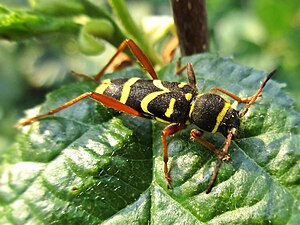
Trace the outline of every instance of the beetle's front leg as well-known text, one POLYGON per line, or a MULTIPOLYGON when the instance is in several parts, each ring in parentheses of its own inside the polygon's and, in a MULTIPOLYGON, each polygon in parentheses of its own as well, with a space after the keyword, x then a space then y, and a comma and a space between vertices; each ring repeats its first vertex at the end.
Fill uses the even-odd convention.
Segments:
POLYGON ((218 161, 212 176, 210 180, 209 184, 206 190, 207 195, 211 190, 212 189, 217 178, 218 173, 223 162, 224 161, 228 161, 230 158, 227 154, 233 134, 234 133, 235 133, 234 127, 228 135, 226 139, 225 144, 222 150, 223 151, 219 151, 214 147, 215 146, 201 137, 202 136, 204 132, 199 130, 193 129, 191 132, 191 134, 192 138, 193 138, 200 142, 208 148, 215 153, 218 158, 218 161))
POLYGON ((206 147, 215 153, 216 156, 223 161, 227 161, 231 158, 227 155, 227 151, 226 154, 222 154, 222 152, 221 152, 215 148, 215 146, 206 140, 201 137, 202 136, 204 132, 196 129, 193 129, 191 132, 191 137, 203 144, 206 147))

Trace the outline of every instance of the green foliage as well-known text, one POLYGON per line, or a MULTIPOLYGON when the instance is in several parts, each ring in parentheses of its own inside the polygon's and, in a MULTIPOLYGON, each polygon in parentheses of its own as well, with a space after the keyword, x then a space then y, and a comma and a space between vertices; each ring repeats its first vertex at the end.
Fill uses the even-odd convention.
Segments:
MULTIPOLYGON (((6 147, 16 132, 11 127, 23 109, 39 100, 33 87, 48 86, 49 81, 60 80, 72 69, 77 71, 78 67, 88 73, 93 73, 95 65, 78 57, 78 49, 87 56, 103 53, 106 41, 116 47, 126 38, 133 38, 155 64, 161 64, 161 59, 153 49, 153 40, 157 39, 144 34, 139 24, 134 23, 124 1, 112 0, 108 5, 102 1, 71 0, 67 1, 30 0, 31 7, 24 9, 15 9, 0 5, 0 35, 1 39, 0 72, 0 120, 0 224, 39 224, 44 223, 65 224, 178 224, 298 224, 300 203, 299 129, 300 116, 294 109, 294 102, 280 89, 285 85, 270 81, 264 91, 263 96, 251 109, 243 121, 238 139, 230 147, 231 160, 223 164, 216 185, 208 196, 204 193, 216 162, 215 155, 198 143, 189 139, 190 128, 168 139, 170 158, 170 172, 173 179, 173 190, 167 190, 162 170, 163 166, 161 139, 161 131, 164 126, 159 123, 122 114, 87 99, 57 114, 25 127, 18 132, 15 143, 10 147, 6 147)), ((213 49, 225 55, 233 55, 237 61, 255 68, 261 67, 266 71, 282 66, 275 79, 287 81, 298 103, 299 89, 299 9, 297 1, 286 2, 262 1, 255 0, 246 2, 226 1, 207 1, 210 30, 214 31, 212 37, 213 49)), ((183 59, 183 63, 193 63, 197 76, 199 91, 206 91, 215 86, 225 88, 241 96, 248 96, 254 93, 264 74, 212 54, 204 54, 183 59)), ((50 93, 42 106, 28 112, 31 116, 44 112, 96 87, 93 82, 84 81, 79 83, 64 86, 50 93)), ((160 78, 166 80, 186 80, 186 76, 175 76, 175 65, 171 64, 159 72, 160 78)), ((142 76, 140 70, 131 69, 111 75, 117 77, 142 76)), ((220 148, 224 140, 223 136, 206 134, 205 138, 220 148)), ((98 71, 100 61, 107 61, 108 56, 104 55, 103 60, 96 59, 98 71)), ((161 2, 156 1, 154 9, 158 9, 161 2)), ((39 91, 40 97, 45 94, 39 91)))
POLYGON ((85 54, 90 55, 97 55, 105 51, 105 45, 104 43, 100 41, 101 37, 105 37, 105 39, 113 40, 114 30, 114 28, 110 22, 104 19, 99 19, 97 20, 95 19, 90 21, 82 28, 79 39, 79 47, 81 51, 85 54))
MULTIPOLYGON (((190 128, 173 136, 168 139, 170 173, 173 179, 173 190, 168 190, 164 181, 161 136, 162 124, 145 119, 122 114, 88 99, 58 113, 21 129, 17 137, 17 141, 4 155, 1 167, 0 206, 0 223, 5 224, 44 223, 65 224, 148 224, 184 224, 297 224, 299 220, 300 192, 299 180, 300 159, 298 147, 300 143, 300 115, 293 110, 293 102, 281 89, 282 85, 271 80, 264 90, 262 98, 251 108, 243 121, 238 140, 234 141, 230 148, 231 160, 222 165, 216 185, 208 196, 205 191, 216 162, 214 154, 197 142, 190 140, 189 135, 190 128)), ((210 54, 203 54, 182 59, 184 63, 193 63, 199 90, 206 91, 215 86, 225 88, 241 96, 249 96, 255 92, 260 82, 266 74, 234 63, 229 59, 210 54)), ((97 86, 93 82, 85 81, 63 87, 49 94, 45 103, 28 114, 31 116, 48 110, 84 92, 92 90, 97 86)), ((170 64, 159 72, 160 78, 166 80, 186 80, 185 76, 175 76, 175 64, 170 64)), ((132 68, 111 75, 115 77, 143 76, 139 69, 132 68)), ((225 138, 220 135, 205 134, 205 138, 220 148, 225 138)))
POLYGON ((251 67, 260 68, 264 70, 271 70, 275 68, 279 68, 278 75, 275 79, 287 83, 287 89, 296 101, 296 106, 299 112, 300 106, 300 95, 299 88, 300 78, 299 74, 300 66, 299 60, 300 46, 300 32, 299 1, 292 0, 288 3, 269 0, 259 1, 261 0, 243 1, 207 1, 208 15, 210 29, 213 30, 211 38, 213 51, 217 51, 224 55, 233 55, 236 61, 240 63, 251 67))
POLYGON ((145 38, 141 29, 135 23, 127 9, 124 0, 111 1, 111 6, 124 27, 120 27, 115 21, 109 13, 105 4, 97 5, 88 1, 76 0, 68 1, 67 3, 60 1, 51 1, 39 0, 37 1, 31 1, 32 6, 32 10, 12 10, 4 6, 0 5, 0 37, 4 39, 13 40, 18 40, 36 36, 40 37, 46 34, 50 34, 62 32, 66 33, 76 34, 81 30, 79 37, 79 48, 86 54, 99 54, 103 52, 106 47, 98 40, 103 40, 111 44, 116 47, 126 38, 132 38, 136 40, 138 44, 145 52, 154 63, 161 63, 161 59, 153 49, 152 43, 145 38), (84 14, 86 17, 79 17, 84 14))
MULTIPOLYGON (((152 47, 153 41, 143 37, 143 31, 138 25, 121 22, 129 20, 128 16, 124 17, 116 12, 128 10, 125 4, 115 4, 113 8, 104 1, 96 2, 77 0, 65 1, 30 0, 30 5, 17 9, 0 4, 0 92, 0 152, 5 151, 14 138, 15 132, 12 127, 15 122, 22 114, 24 110, 42 101, 45 93, 65 82, 71 81, 70 70, 94 73, 107 61, 107 57, 111 52, 112 46, 118 47, 124 39, 129 38, 144 40, 139 45, 155 63, 160 63, 161 59, 152 47), (102 54, 106 50, 102 58, 94 60, 86 56, 102 54), (139 30, 139 37, 134 37, 139 30), (126 23, 126 27, 121 26, 126 23)), ((126 53, 130 53, 129 49, 126 53)))
POLYGON ((80 28, 72 20, 64 18, 63 19, 51 17, 29 12, 21 11, 14 11, 4 7, 0 5, 0 37, 5 39, 18 41, 18 40, 30 37, 39 36, 55 32, 63 31, 66 32, 73 32, 78 30, 80 28))

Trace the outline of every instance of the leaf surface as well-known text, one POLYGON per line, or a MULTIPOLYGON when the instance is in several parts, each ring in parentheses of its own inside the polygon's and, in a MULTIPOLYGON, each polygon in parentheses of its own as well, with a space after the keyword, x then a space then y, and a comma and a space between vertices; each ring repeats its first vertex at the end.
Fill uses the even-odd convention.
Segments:
MULTIPOLYGON (((126 115, 107 108, 89 99, 83 101, 65 110, 22 128, 18 135, 16 143, 2 156, 0 196, 0 224, 7 224, 64 224, 149 224, 297 224, 300 218, 300 152, 298 147, 300 143, 299 131, 300 117, 299 113, 293 110, 293 101, 281 90, 283 86, 271 80, 264 89, 262 98, 252 106, 242 122, 238 139, 234 141, 230 147, 230 161, 223 163, 215 186, 209 195, 205 191, 217 161, 215 155, 200 144, 190 139, 189 134, 192 126, 168 139, 170 173, 172 178, 173 190, 168 190, 164 181, 161 136, 163 124, 145 119, 126 115)), ((221 87, 243 97, 250 96, 254 94, 266 73, 235 64, 228 58, 222 58, 212 54, 203 54, 181 59, 183 64, 193 63, 199 91, 206 92, 215 87, 221 87)), ((45 112, 85 92, 95 89, 96 84, 86 81, 63 87, 48 95, 45 104, 31 111, 30 115, 45 112)), ((185 74, 176 77, 174 63, 165 67, 158 73, 161 80, 178 81, 187 81, 185 74)), ((110 77, 122 77, 143 76, 139 69, 132 68, 111 75, 110 77)), ((219 134, 205 134, 204 137, 220 149, 225 138, 219 134)), ((241 110, 242 105, 236 107, 241 110)))

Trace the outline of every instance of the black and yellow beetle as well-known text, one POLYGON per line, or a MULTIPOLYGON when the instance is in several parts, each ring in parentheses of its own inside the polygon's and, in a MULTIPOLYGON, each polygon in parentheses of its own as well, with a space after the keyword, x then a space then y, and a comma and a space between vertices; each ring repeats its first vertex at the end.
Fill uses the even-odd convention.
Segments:
POLYGON ((217 177, 218 172, 221 165, 224 160, 229 160, 229 156, 227 155, 231 140, 235 137, 239 128, 241 119, 245 114, 250 106, 255 102, 260 95, 265 85, 275 71, 272 72, 264 79, 259 88, 253 96, 245 98, 241 98, 221 88, 214 88, 208 93, 199 93, 196 86, 195 75, 191 63, 183 67, 187 69, 188 83, 180 82, 169 82, 159 80, 153 67, 149 60, 135 43, 131 39, 123 41, 114 55, 104 68, 93 78, 83 74, 76 74, 79 76, 88 78, 92 80, 97 81, 101 78, 107 68, 124 48, 128 46, 132 52, 143 66, 150 74, 153 80, 137 78, 138 77, 128 78, 106 79, 101 82, 95 91, 85 93, 44 114, 33 117, 20 122, 16 126, 23 126, 31 123, 43 117, 53 114, 78 102, 88 97, 92 98, 105 105, 120 111, 133 115, 154 119, 169 124, 162 132, 163 153, 164 161, 164 173, 168 188, 170 187, 171 181, 167 165, 168 161, 167 136, 171 135, 185 128, 190 124, 195 124, 200 130, 193 129, 190 135, 215 153, 219 159, 208 187, 206 193, 210 192, 217 177), (217 150, 213 145, 200 136, 205 132, 215 133, 220 131, 226 138, 224 146, 221 151, 217 150), (232 108, 230 103, 215 92, 221 92, 239 102, 247 103, 244 109, 240 112, 232 108))

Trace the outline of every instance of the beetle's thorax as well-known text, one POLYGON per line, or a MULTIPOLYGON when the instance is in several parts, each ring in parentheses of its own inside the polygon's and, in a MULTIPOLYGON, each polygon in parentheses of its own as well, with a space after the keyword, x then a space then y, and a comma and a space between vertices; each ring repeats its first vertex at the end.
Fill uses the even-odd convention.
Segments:
POLYGON ((196 125, 202 130, 213 133, 219 132, 226 136, 231 128, 238 128, 240 124, 240 119, 237 110, 231 108, 231 104, 229 103, 219 95, 209 93, 207 94, 200 94, 196 96, 194 102, 192 102, 189 116, 191 123, 196 125))

